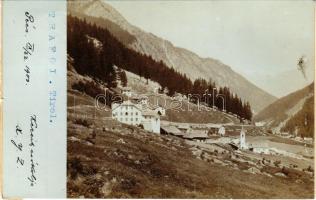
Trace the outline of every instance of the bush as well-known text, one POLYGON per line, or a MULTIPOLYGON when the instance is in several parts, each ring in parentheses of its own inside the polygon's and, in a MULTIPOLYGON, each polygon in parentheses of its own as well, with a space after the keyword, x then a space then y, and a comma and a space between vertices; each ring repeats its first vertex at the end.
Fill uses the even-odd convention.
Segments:
POLYGON ((79 119, 75 119, 74 123, 77 124, 84 126, 88 128, 92 125, 92 124, 87 121, 88 120, 77 118, 79 119))
POLYGON ((278 166, 282 163, 280 162, 282 161, 278 160, 274 162, 274 164, 276 167, 280 167, 278 166))
POLYGON ((83 172, 83 165, 81 163, 80 159, 76 157, 72 159, 67 162, 68 163, 67 166, 68 169, 67 169, 70 173, 71 180, 72 179, 76 179, 78 175, 79 174, 83 172))
POLYGON ((313 172, 314 171, 310 165, 306 170, 309 172, 313 172))

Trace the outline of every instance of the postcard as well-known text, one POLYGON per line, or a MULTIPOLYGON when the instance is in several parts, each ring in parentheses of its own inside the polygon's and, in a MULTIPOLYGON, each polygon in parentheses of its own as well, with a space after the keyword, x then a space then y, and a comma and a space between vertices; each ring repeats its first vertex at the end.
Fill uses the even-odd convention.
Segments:
POLYGON ((2 30, 1 34, 2 90, 2 198, 171 198, 224 199, 314 199, 314 96, 315 52, 315 1, 215 1, 165 1, 51 0, 1 1, 2 30))

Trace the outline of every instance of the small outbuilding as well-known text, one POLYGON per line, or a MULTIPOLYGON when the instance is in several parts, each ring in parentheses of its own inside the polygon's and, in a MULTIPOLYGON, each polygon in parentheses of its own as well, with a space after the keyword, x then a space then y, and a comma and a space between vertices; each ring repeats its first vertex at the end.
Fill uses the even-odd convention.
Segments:
POLYGON ((225 136, 225 131, 226 133, 225 128, 224 126, 221 126, 218 131, 218 134, 221 136, 225 136))
POLYGON ((188 130, 187 134, 184 135, 183 138, 194 141, 200 142, 204 142, 209 138, 207 132, 204 130, 191 129, 189 130, 188 130))
POLYGON ((121 88, 121 92, 124 96, 125 95, 129 97, 132 97, 132 92, 130 87, 123 87, 121 88))

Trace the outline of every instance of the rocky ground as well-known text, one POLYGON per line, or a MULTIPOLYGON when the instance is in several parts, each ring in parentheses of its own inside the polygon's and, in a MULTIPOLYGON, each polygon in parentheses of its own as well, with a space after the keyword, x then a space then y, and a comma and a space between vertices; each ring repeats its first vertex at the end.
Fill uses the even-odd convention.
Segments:
POLYGON ((67 187, 68 197, 73 198, 83 197, 88 198, 212 198, 314 198, 314 186, 312 169, 306 169, 302 170, 279 163, 260 156, 248 156, 253 154, 249 152, 234 151, 229 145, 211 144, 213 145, 188 142, 177 137, 156 135, 135 127, 121 124, 109 118, 109 112, 93 109, 93 99, 74 91, 69 91, 68 100, 76 96, 76 106, 73 101, 68 101, 68 153, 67 174, 68 182, 67 187))

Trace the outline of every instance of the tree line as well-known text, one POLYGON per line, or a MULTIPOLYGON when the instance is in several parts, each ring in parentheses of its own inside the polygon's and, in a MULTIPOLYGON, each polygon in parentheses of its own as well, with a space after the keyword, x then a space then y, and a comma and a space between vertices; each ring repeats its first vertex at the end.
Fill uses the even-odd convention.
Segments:
MULTIPOLYGON (((210 80, 198 79, 192 82, 186 75, 177 71, 173 68, 168 67, 163 61, 156 62, 150 55, 145 55, 128 48, 120 42, 106 29, 93 24, 89 23, 84 20, 69 15, 67 23, 67 43, 68 53, 74 60, 74 66, 78 73, 92 77, 97 81, 106 85, 110 88, 117 87, 117 77, 120 77, 126 86, 126 75, 116 72, 114 65, 138 75, 141 78, 149 79, 158 83, 162 86, 161 90, 167 89, 169 96, 179 93, 184 95, 195 94, 199 95, 202 101, 203 95, 207 91, 213 95, 213 88, 217 88, 216 91, 217 98, 215 98, 214 105, 220 109, 225 108, 227 112, 231 112, 243 118, 251 120, 252 116, 250 104, 241 100, 237 95, 232 93, 227 87, 217 87, 215 83, 210 80), (225 107, 221 98, 219 98, 221 95, 225 97, 225 107)), ((207 101, 208 106, 213 106, 213 101, 207 101)), ((208 96, 203 98, 213 98, 208 96)))

